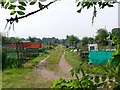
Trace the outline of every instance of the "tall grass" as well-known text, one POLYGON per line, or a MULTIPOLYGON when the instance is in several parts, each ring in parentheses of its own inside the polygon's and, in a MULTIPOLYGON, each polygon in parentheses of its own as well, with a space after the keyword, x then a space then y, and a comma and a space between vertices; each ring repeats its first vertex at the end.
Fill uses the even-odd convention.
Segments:
POLYGON ((65 57, 68 62, 74 67, 75 67, 81 62, 80 59, 79 55, 75 53, 69 51, 71 50, 67 49, 66 52, 65 57))
POLYGON ((60 46, 56 47, 56 48, 49 58, 46 60, 46 67, 51 70, 56 71, 58 70, 58 65, 60 58, 62 54, 62 50, 63 52, 62 47, 63 46, 58 45, 60 46))

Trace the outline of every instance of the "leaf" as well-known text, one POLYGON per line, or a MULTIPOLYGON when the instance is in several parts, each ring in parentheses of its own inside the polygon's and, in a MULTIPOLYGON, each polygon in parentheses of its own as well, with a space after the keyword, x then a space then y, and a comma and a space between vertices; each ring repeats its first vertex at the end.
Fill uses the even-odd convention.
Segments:
POLYGON ((106 65, 107 68, 111 67, 110 66, 110 61, 109 59, 106 65))
POLYGON ((72 68, 70 71, 71 76, 74 76, 74 70, 72 68))
POLYGON ((82 9, 80 9, 76 12, 80 13, 82 9))
POLYGON ((30 5, 34 5, 37 1, 38 0, 32 0, 34 1, 30 2, 30 5))
POLYGON ((45 0, 38 0, 42 2, 47 1, 45 0))
POLYGON ((5 7, 4 6, 6 2, 6 0, 0 0, 1 7, 5 7))
POLYGON ((93 84, 94 84, 92 80, 88 80, 88 84, 91 86, 93 86, 93 84))
POLYGON ((14 3, 18 0, 9 0, 10 3, 14 3))
POLYGON ((21 4, 23 6, 27 6, 25 2, 21 1, 18 3, 21 4))
POLYGON ((84 70, 81 68, 82 75, 85 76, 84 70))
POLYGON ((5 5, 5 9, 7 9, 9 5, 9 2, 5 5))
POLYGON ((17 15, 15 16, 16 20, 16 23, 20 22, 19 21, 17 15))
POLYGON ((13 11, 9 14, 12 15, 13 15, 17 12, 15 11, 13 11))
POLYGON ((93 2, 94 5, 98 4, 96 3, 98 2, 93 2))
POLYGON ((77 5, 77 7, 79 7, 81 3, 80 1, 77 5))
POLYGON ((20 15, 24 15, 25 13, 22 11, 18 11, 16 12, 20 15))
POLYGON ((102 75, 102 81, 105 81, 106 79, 106 75, 102 75))
POLYGON ((87 7, 88 10, 90 8, 90 4, 88 4, 87 7))
POLYGON ((44 7, 43 6, 39 1, 38 4, 40 9, 44 7))
POLYGON ((16 5, 9 4, 11 5, 7 8, 10 9, 15 10, 16 6, 16 5))
POLYGON ((108 7, 113 7, 113 5, 108 4, 108 7))
POLYGON ((93 14, 95 18, 97 14, 97 12, 96 7, 94 5, 94 11, 93 14))
POLYGON ((95 76, 95 82, 98 83, 99 83, 100 79, 99 80, 99 76, 95 76))
POLYGON ((99 6, 100 8, 102 4, 102 2, 98 2, 99 6))
POLYGON ((100 87, 104 85, 104 83, 100 83, 96 86, 99 87, 100 87))
POLYGON ((94 4, 89 2, 87 5, 87 9, 88 9, 93 6, 93 5, 94 4))
POLYGON ((25 7, 21 6, 19 6, 17 7, 21 10, 26 10, 25 7))
POLYGON ((101 7, 102 9, 106 6, 106 2, 103 2, 101 7))

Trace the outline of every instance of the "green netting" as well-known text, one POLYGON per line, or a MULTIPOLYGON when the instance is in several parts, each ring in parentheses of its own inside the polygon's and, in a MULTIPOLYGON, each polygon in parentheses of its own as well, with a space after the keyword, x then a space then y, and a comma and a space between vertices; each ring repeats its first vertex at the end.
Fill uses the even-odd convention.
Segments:
POLYGON ((93 63, 94 64, 106 64, 108 61, 109 59, 111 63, 112 59, 112 53, 114 52, 110 51, 90 51, 89 54, 88 58, 89 56, 89 62, 93 63))

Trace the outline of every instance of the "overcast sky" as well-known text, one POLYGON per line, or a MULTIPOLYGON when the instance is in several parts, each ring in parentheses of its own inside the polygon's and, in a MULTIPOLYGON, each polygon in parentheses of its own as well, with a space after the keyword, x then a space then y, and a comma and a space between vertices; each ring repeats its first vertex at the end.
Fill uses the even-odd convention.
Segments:
MULTIPOLYGON (((80 37, 78 38, 87 37, 85 36, 91 37, 95 36, 98 29, 106 27, 107 31, 111 31, 113 28, 118 27, 118 6, 116 3, 115 7, 111 8, 106 8, 103 10, 99 10, 98 8, 97 17, 98 18, 95 18, 93 26, 92 25, 92 18, 93 8, 90 9, 92 10, 83 10, 81 14, 77 13, 78 8, 76 6, 75 0, 62 0, 57 2, 56 2, 50 6, 49 5, 49 9, 46 9, 38 13, 28 17, 21 20, 20 20, 18 24, 15 24, 15 32, 11 30, 9 33, 9 36, 19 37, 23 37, 26 38, 29 36, 33 37, 34 36, 39 38, 48 37, 55 37, 60 39, 65 38, 66 38, 66 35, 68 35, 75 34, 73 35, 80 37)), ((3 33, 6 22, 6 20, 5 19, 10 17, 8 11, 4 11, 4 9, 0 9, 0 29, 3 33)), ((36 10, 37 7, 31 7, 33 6, 29 7, 28 6, 28 11, 26 11, 26 13, 31 11, 36 10)))

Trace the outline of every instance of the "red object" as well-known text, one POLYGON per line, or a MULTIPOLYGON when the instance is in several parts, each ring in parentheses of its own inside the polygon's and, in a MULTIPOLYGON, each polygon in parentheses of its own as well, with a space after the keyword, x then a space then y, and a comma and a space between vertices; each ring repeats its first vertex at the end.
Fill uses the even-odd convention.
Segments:
POLYGON ((33 48, 41 48, 41 44, 39 43, 30 43, 30 47, 33 48))
POLYGON ((30 47, 31 43, 29 42, 24 42, 23 45, 24 48, 30 47))
MULTIPOLYGON (((23 45, 24 48, 41 48, 41 43, 36 43, 38 42, 34 43, 28 42, 24 42, 23 45)), ((6 47, 9 48, 16 48, 16 44, 7 44, 6 47)), ((22 44, 21 43, 17 45, 17 48, 21 48, 22 44)))

